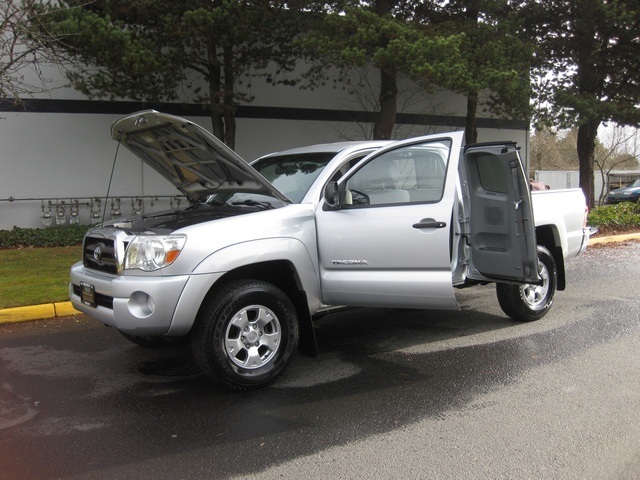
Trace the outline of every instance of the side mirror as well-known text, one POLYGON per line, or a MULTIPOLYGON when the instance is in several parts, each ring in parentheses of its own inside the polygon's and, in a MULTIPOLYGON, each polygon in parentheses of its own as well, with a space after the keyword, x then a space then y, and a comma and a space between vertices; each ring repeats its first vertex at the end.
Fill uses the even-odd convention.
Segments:
POLYGON ((336 210, 340 209, 341 203, 340 193, 339 188, 337 182, 333 181, 326 184, 324 191, 324 202, 326 207, 331 210, 336 210))

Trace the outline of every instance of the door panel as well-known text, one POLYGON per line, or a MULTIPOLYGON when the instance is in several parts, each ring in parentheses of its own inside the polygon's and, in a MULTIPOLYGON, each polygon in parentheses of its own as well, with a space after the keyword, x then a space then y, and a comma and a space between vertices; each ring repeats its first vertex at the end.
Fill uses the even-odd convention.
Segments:
POLYGON ((494 144, 492 145, 471 145, 466 148, 464 157, 469 205, 471 264, 468 274, 469 278, 480 280, 486 279, 532 283, 538 282, 536 241, 530 192, 515 144, 494 144))
POLYGON ((445 135, 424 137, 394 144, 359 163, 340 182, 340 188, 345 192, 343 205, 334 211, 320 205, 316 215, 321 275, 322 299, 325 304, 362 306, 451 309, 458 309, 453 292, 450 252, 450 229, 459 155, 463 134, 459 132, 445 135))

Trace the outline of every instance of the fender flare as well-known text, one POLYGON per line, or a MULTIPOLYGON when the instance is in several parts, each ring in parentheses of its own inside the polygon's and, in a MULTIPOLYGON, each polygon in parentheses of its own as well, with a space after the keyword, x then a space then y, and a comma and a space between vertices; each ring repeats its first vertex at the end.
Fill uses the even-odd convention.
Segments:
MULTIPOLYGON (((321 299, 317 260, 309 252, 304 243, 293 237, 277 237, 273 238, 253 240, 232 245, 214 252, 197 265, 191 274, 211 277, 212 281, 207 290, 215 289, 215 283, 223 279, 225 275, 239 269, 275 261, 280 262, 285 261, 291 265, 295 273, 295 281, 299 293, 292 298, 298 311, 300 330, 300 351, 305 355, 316 356, 318 350, 312 318, 312 314, 318 311, 321 306, 321 299)), ((203 302, 206 295, 201 298, 203 302)))

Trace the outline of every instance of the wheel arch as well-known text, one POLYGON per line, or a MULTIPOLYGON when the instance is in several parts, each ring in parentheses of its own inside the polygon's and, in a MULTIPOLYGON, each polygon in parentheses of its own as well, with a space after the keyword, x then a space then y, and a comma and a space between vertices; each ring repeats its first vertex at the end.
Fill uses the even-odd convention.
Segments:
POLYGON ((549 250, 555 260, 557 271, 557 290, 565 290, 566 286, 566 281, 563 248, 558 229, 555 225, 544 225, 536 227, 536 234, 537 244, 543 246, 549 250))
POLYGON ((503 312, 515 320, 527 322, 539 320, 547 314, 553 303, 557 286, 557 267, 550 251, 545 247, 538 245, 537 249, 539 265, 538 266, 542 281, 537 284, 524 284, 520 285, 501 283, 496 284, 496 293, 499 304, 503 312))
POLYGON ((287 295, 295 307, 300 331, 299 350, 306 355, 317 356, 317 345, 308 300, 301 278, 292 262, 288 260, 281 259, 254 263, 240 266, 229 271, 217 280, 211 287, 201 303, 196 320, 207 305, 211 297, 225 284, 235 280, 260 280, 271 284, 277 287, 287 295))

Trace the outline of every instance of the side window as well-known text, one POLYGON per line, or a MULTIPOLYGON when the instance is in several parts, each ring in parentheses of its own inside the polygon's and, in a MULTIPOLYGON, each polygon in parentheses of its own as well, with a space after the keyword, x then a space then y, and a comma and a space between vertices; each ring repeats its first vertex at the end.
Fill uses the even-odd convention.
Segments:
POLYGON ((409 190, 413 202, 423 202, 434 203, 440 201, 444 191, 446 171, 446 165, 447 157, 443 157, 441 152, 435 151, 426 151, 415 158, 416 178, 416 184, 413 190, 409 190))
POLYGON ((507 194, 509 190, 506 176, 499 158, 497 156, 489 154, 484 154, 477 157, 476 161, 480 183, 483 189, 490 192, 502 193, 507 194))
POLYGON ((438 203, 442 197, 445 182, 446 166, 449 157, 450 145, 448 141, 439 141, 405 146, 385 153, 375 158, 359 169, 346 183, 346 207, 356 208, 364 206, 413 204, 414 203, 438 203))

